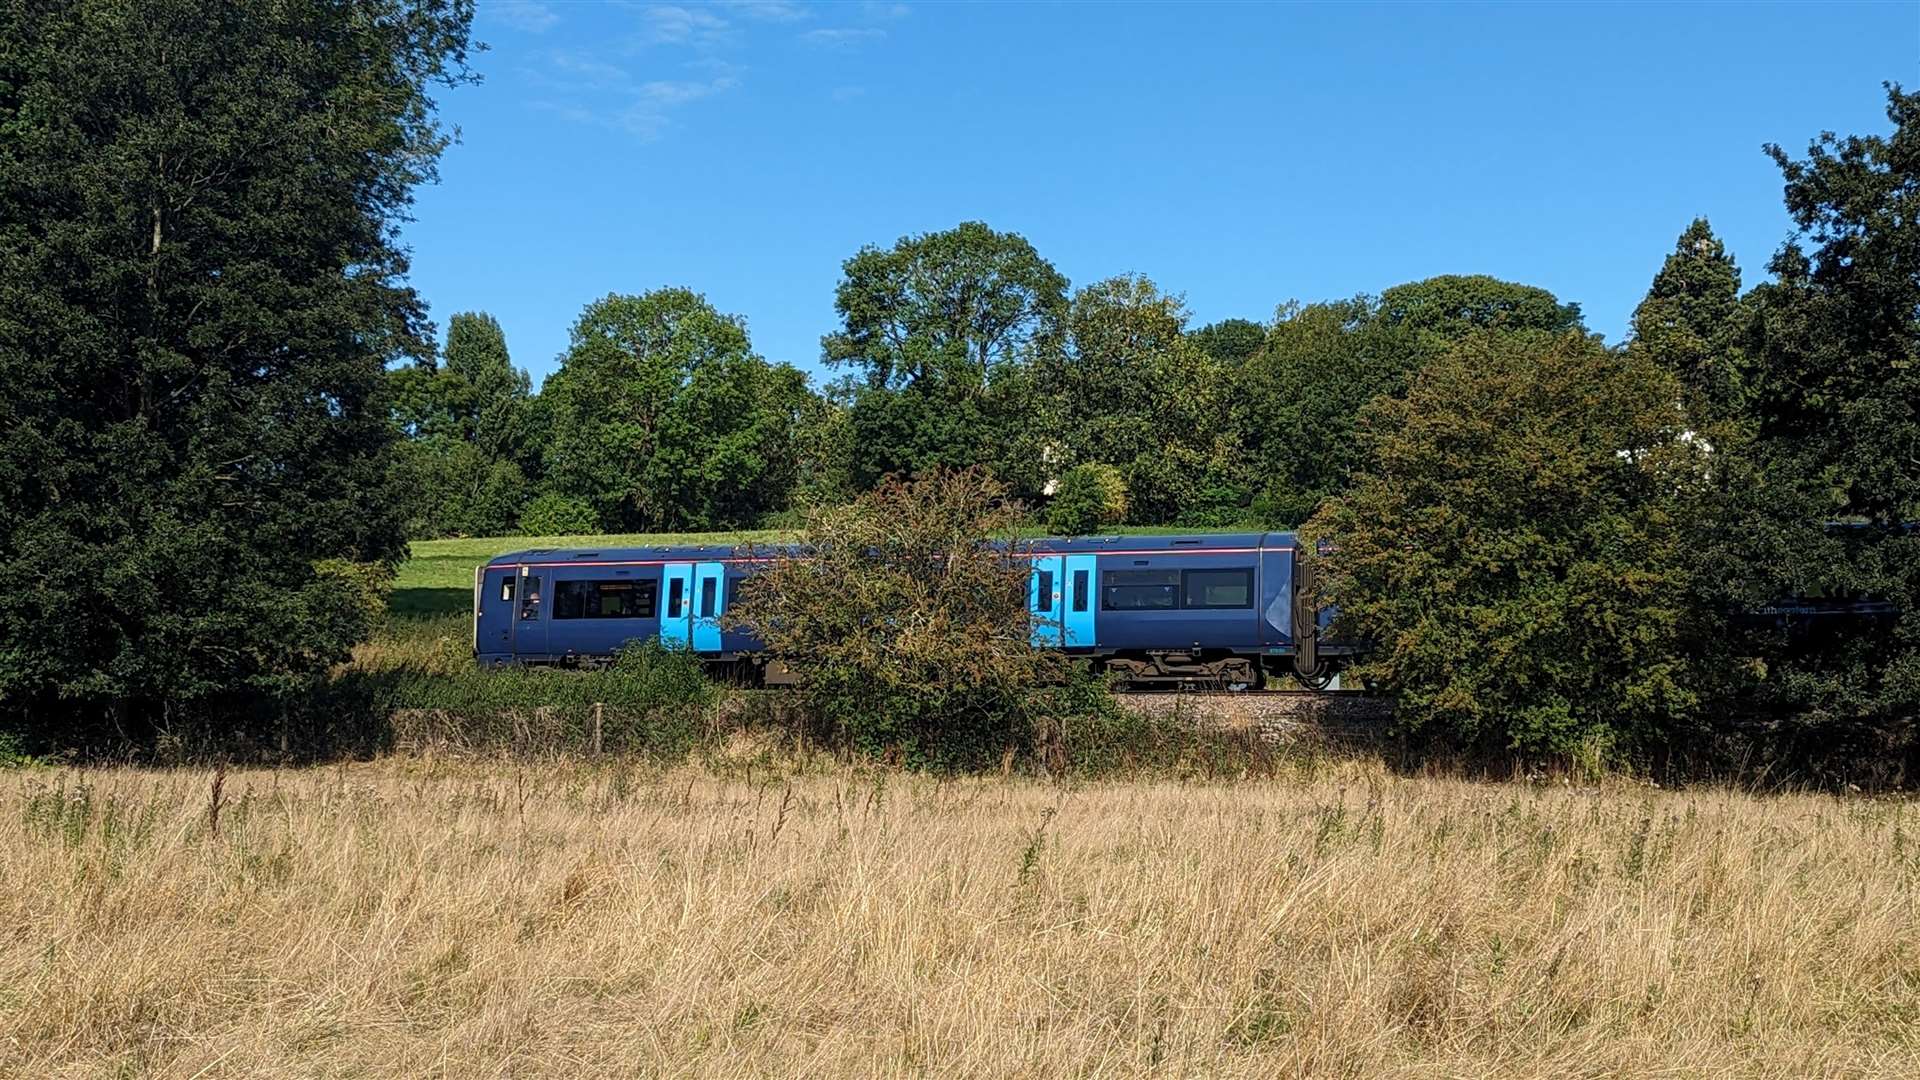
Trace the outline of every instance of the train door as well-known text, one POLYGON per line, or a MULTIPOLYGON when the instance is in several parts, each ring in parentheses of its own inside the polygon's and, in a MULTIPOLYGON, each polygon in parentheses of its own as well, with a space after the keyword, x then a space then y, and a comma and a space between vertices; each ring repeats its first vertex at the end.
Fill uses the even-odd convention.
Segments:
POLYGON ((695 564, 693 569, 694 593, 696 605, 691 624, 692 643, 696 651, 706 653, 721 652, 721 634, 718 617, 724 612, 725 598, 725 567, 723 563, 715 561, 695 564))
POLYGON ((659 637, 663 645, 682 648, 692 645, 693 576, 694 564, 682 562, 668 562, 663 567, 661 614, 659 637))
POLYGON ((1066 648, 1093 648, 1096 644, 1094 590, 1097 558, 1093 555, 1067 555, 1064 559, 1063 643, 1066 648))
POLYGON ((1059 647, 1063 642, 1062 588, 1063 557, 1058 555, 1040 555, 1032 558, 1033 568, 1029 589, 1029 609, 1032 623, 1031 642, 1035 647, 1059 647))
POLYGON ((511 566, 483 566, 476 569, 475 614, 475 653, 501 663, 513 652, 513 633, 516 611, 514 602, 518 583, 518 568, 511 566))
POLYGON ((539 567, 520 566, 513 592, 513 651, 518 658, 544 657, 548 652, 548 641, 547 600, 545 590, 545 576, 539 567))

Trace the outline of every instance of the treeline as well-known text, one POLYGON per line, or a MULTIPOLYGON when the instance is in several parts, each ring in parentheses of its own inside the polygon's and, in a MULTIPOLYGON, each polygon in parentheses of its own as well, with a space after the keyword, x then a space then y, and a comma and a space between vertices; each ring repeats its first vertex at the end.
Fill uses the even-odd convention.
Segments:
POLYGON ((181 724, 259 734, 323 707, 330 675, 385 617, 382 588, 411 536, 698 529, 788 522, 798 506, 846 506, 890 475, 977 467, 1064 532, 1120 523, 1297 526, 1321 541, 1341 631, 1377 646, 1363 676, 1397 691, 1405 726, 1478 745, 1618 757, 1675 745, 1719 717, 1758 715, 1856 763, 1910 761, 1920 700, 1920 333, 1920 97, 1889 87, 1890 135, 1819 138, 1800 157, 1772 147, 1796 229, 1751 289, 1703 220, 1688 227, 1653 281, 1623 346, 1599 342, 1573 306, 1535 287, 1470 276, 1441 276, 1350 299, 1282 307, 1272 319, 1194 327, 1179 298, 1132 274, 1075 288, 1022 238, 974 222, 855 252, 845 263, 821 354, 836 377, 822 387, 755 354, 744 323, 683 288, 605 297, 584 309, 562 364, 535 395, 486 315, 456 315, 439 350, 395 232, 446 143, 433 94, 470 80, 468 0, 295 0, 239 7, 153 0, 127 5, 0 4, 0 596, 0 728, 41 747, 145 746, 181 724), (1782 597, 1884 603, 1869 619, 1743 618, 1782 597))
POLYGON ((511 359, 498 321, 479 311, 453 315, 443 353, 391 372, 394 421, 404 437, 394 466, 411 536, 678 531, 791 524, 795 508, 844 502, 888 476, 982 466, 1065 532, 1112 525, 1295 526, 1348 483, 1359 461, 1355 418, 1368 400, 1402 392, 1409 373, 1472 335, 1586 333, 1578 308, 1542 289, 1481 276, 1444 276, 1389 288, 1379 296, 1283 307, 1269 323, 1236 318, 1194 328, 1182 298, 1133 273, 1076 289, 1022 237, 972 222, 858 252, 845 263, 835 302, 843 324, 822 338, 822 360, 839 375, 819 389, 791 365, 769 363, 753 351, 743 317, 721 312, 684 287, 605 297, 585 307, 557 370, 537 394, 511 359))

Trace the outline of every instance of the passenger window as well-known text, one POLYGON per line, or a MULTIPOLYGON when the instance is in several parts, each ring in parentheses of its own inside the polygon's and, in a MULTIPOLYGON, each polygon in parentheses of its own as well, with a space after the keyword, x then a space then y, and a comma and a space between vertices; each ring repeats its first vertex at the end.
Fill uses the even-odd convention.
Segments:
POLYGON ((668 618, 678 618, 684 616, 685 586, 685 579, 676 577, 671 581, 668 600, 668 618))
POLYGON ((1088 596, 1089 572, 1085 570, 1076 570, 1073 575, 1073 581, 1071 602, 1072 606, 1071 610, 1075 612, 1084 612, 1088 610, 1088 596))
POLYGON ((1252 586, 1253 572, 1251 568, 1216 570, 1189 570, 1184 572, 1185 607, 1191 609, 1240 609, 1253 607, 1252 586))
POLYGON ((710 577, 702 580, 701 601, 701 607, 700 616, 705 617, 711 617, 714 613, 716 597, 717 581, 710 577))
POLYGON ((582 581, 563 581, 556 581, 553 614, 555 620, 579 619, 586 615, 587 599, 591 583, 582 581))
POLYGON ((505 602, 511 602, 514 596, 515 577, 510 574, 503 577, 501 581, 500 599, 505 602))
POLYGON ((533 620, 538 618, 541 599, 541 578, 537 576, 527 576, 520 617, 524 620, 533 620))
POLYGON ((1037 603, 1040 608, 1050 610, 1052 606, 1053 586, 1053 573, 1049 571, 1040 571, 1038 577, 1037 603))
POLYGON ((1176 570, 1118 570, 1103 572, 1102 610, 1136 611, 1141 610, 1171 610, 1179 608, 1180 572, 1176 570))

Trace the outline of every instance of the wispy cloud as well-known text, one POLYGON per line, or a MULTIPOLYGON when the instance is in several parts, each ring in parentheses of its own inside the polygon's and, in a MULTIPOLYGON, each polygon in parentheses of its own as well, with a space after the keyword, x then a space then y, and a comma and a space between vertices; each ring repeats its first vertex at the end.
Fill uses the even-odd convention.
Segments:
POLYGON ((742 17, 761 21, 787 23, 801 21, 811 16, 809 9, 802 4, 785 0, 724 0, 723 5, 727 10, 737 13, 742 17))
POLYGON ((613 118, 616 126, 644 140, 656 140, 670 125, 673 111, 697 101, 730 91, 739 85, 737 80, 724 77, 706 81, 658 80, 640 84, 630 104, 613 118))
POLYGON ((651 44, 674 44, 713 45, 725 40, 729 32, 729 23, 708 8, 675 5, 652 5, 643 10, 643 40, 651 44))
POLYGON ((643 78, 628 67, 584 52, 557 50, 547 54, 545 66, 523 72, 529 82, 547 92, 531 106, 573 122, 616 129, 649 141, 660 137, 673 126, 674 113, 694 103, 733 90, 741 85, 739 74, 745 70, 741 65, 704 58, 690 60, 679 66, 706 72, 702 77, 686 79, 643 78))
POLYGON ((480 6, 479 13, 523 32, 538 33, 544 32, 558 22, 560 17, 548 4, 532 0, 492 0, 480 6))
POLYGON ((886 31, 876 28, 823 28, 805 32, 800 36, 802 41, 810 45, 826 48, 849 48, 885 38, 886 31))

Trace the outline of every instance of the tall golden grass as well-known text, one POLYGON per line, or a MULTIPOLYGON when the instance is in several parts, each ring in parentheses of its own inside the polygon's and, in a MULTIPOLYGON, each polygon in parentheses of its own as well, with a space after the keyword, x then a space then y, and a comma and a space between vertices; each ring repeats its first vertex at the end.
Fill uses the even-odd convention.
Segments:
POLYGON ((1920 1075, 1920 946, 1915 935, 1920 843, 1911 804, 1816 796, 1491 785, 1394 775, 1369 762, 1297 759, 1273 779, 1213 783, 1105 782, 1068 787, 1014 778, 947 779, 859 769, 482 763, 394 759, 297 771, 246 770, 219 777, 205 770, 14 771, 0 776, 0 1073, 10 1076, 1195 1075, 1920 1075))

